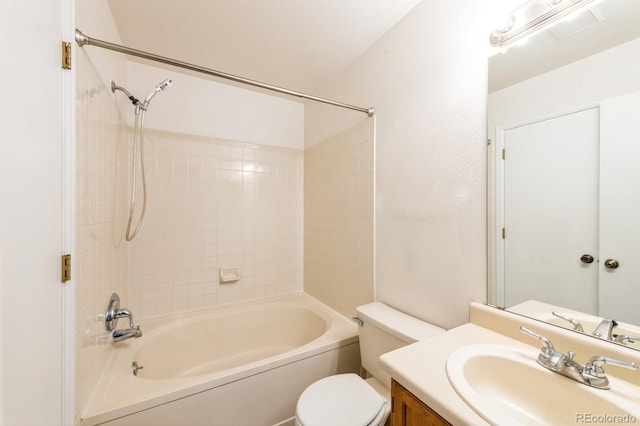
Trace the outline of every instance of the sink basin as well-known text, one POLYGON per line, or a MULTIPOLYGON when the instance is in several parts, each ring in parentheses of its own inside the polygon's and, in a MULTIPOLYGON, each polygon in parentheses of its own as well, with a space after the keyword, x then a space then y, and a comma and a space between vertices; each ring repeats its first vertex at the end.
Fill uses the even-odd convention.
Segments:
POLYGON ((610 376, 611 390, 605 390, 592 388, 550 371, 541 366, 537 362, 538 351, 514 348, 504 345, 488 345, 468 345, 455 350, 449 357, 446 364, 446 372, 451 385, 468 406, 489 423, 497 425, 551 425, 585 423, 593 423, 596 416, 608 416, 609 421, 600 423, 622 423, 631 418, 640 419, 640 393, 637 387, 610 376))

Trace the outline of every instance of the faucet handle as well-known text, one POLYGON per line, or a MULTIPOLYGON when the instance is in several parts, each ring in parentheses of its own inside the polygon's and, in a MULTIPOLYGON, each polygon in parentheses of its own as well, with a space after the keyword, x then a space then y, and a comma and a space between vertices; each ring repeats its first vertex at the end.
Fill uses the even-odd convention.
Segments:
POLYGON ((105 329, 110 332, 116 329, 118 318, 117 313, 120 308, 120 299, 118 293, 112 293, 109 300, 108 305, 106 309, 104 317, 105 321, 105 329))
POLYGON ((585 371, 590 374, 599 375, 604 375, 604 370, 602 367, 603 364, 614 365, 634 370, 638 369, 637 363, 628 361, 623 361, 603 356, 592 356, 585 366, 585 371))
POLYGON ((544 347, 540 349, 546 355, 550 355, 555 352, 553 345, 550 340, 545 337, 538 334, 530 330, 523 326, 521 326, 520 331, 525 334, 537 339, 538 340, 543 343, 544 347))
POLYGON ((564 320, 567 321, 573 325, 575 331, 583 332, 584 334, 584 329, 580 322, 564 314, 562 314, 556 311, 551 311, 552 315, 559 318, 564 320))
POLYGON ((123 309, 117 309, 115 313, 114 318, 118 319, 121 318, 128 318, 129 320, 129 327, 131 328, 135 328, 135 327, 133 319, 133 315, 131 311, 125 308, 121 308, 123 309))
POLYGON ((626 335, 616 335, 614 336, 616 344, 617 343, 621 343, 625 345, 628 343, 626 342, 633 343, 640 342, 640 336, 626 335))

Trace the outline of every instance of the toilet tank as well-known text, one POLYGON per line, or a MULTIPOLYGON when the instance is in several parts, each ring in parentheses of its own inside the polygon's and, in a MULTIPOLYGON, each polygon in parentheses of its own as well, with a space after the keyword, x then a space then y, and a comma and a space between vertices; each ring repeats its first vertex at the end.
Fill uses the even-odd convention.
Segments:
POLYGON ((446 330, 406 314, 379 302, 374 302, 356 308, 358 316, 362 321, 362 325, 359 330, 360 349, 362 364, 366 371, 387 387, 390 387, 390 376, 379 367, 379 357, 383 354, 407 345, 431 337, 446 330))

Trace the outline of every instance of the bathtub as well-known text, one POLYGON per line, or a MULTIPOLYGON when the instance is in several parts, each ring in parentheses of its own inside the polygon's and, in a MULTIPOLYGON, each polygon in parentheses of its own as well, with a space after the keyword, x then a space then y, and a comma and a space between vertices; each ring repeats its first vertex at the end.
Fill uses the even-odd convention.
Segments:
POLYGON ((360 366, 357 326, 307 294, 300 294, 226 306, 139 323, 144 336, 115 344, 116 348, 81 419, 83 425, 273 425, 288 422, 294 417, 297 398, 307 386, 320 378, 339 373, 359 372, 360 366), (143 367, 135 377, 131 369, 134 361, 143 367))

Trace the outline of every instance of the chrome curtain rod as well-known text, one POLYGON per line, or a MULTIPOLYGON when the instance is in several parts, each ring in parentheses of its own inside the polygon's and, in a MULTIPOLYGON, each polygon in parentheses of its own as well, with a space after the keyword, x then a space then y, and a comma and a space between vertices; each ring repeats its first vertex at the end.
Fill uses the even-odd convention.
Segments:
POLYGON ((374 108, 364 108, 326 99, 268 84, 226 73, 200 66, 176 60, 123 46, 89 37, 76 28, 75 35, 75 40, 79 46, 91 45, 134 56, 201 73, 276 92, 332 105, 365 113, 370 117, 374 115, 374 108))

